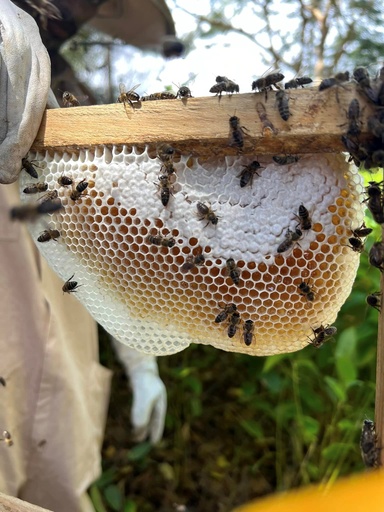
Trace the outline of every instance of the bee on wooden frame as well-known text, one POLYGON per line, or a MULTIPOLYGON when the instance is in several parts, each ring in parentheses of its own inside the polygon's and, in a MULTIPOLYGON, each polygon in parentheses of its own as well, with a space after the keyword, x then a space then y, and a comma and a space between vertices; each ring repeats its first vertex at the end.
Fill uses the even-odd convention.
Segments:
POLYGON ((76 96, 71 93, 68 91, 64 91, 62 96, 63 106, 66 107, 75 107, 80 106, 80 103, 76 96))
POLYGON ((140 84, 135 85, 133 88, 128 91, 126 91, 126 86, 122 83, 119 84, 119 89, 120 93, 116 101, 120 103, 123 103, 125 108, 127 103, 133 108, 134 107, 133 103, 135 102, 139 102, 140 101, 140 97, 135 91, 140 84))
POLYGON ((243 126, 240 126, 240 119, 236 116, 231 116, 229 120, 229 122, 231 133, 230 142, 230 146, 235 146, 241 149, 243 148, 244 144, 244 135, 246 135, 244 131, 248 129, 243 126))
POLYGON ((313 82, 311 78, 307 76, 302 76, 304 77, 298 77, 291 80, 285 83, 285 89, 295 89, 299 87, 305 88, 304 87, 304 85, 307 85, 313 82))
POLYGON ((265 92, 265 99, 267 102, 267 92, 273 89, 273 85, 276 89, 280 89, 280 86, 276 84, 281 81, 285 78, 283 74, 277 71, 275 71, 252 82, 252 91, 265 92))
POLYGON ((143 96, 141 97, 141 101, 146 101, 167 100, 172 100, 177 98, 177 97, 173 92, 169 91, 162 91, 164 92, 159 92, 153 93, 149 95, 143 96))
POLYGON ((225 92, 232 94, 235 92, 239 93, 239 86, 233 81, 224 76, 217 76, 216 79, 216 83, 219 84, 225 84, 225 92))
POLYGON ((292 115, 289 109, 289 97, 287 93, 283 90, 279 90, 276 94, 276 101, 278 108, 279 113, 281 117, 284 121, 288 121, 289 117, 292 115))

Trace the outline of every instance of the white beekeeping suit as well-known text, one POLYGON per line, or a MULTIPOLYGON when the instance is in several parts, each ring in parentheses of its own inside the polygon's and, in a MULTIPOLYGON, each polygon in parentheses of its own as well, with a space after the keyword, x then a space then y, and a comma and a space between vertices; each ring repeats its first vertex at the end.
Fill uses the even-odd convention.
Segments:
MULTIPOLYGON (((35 138, 50 92, 50 62, 34 20, 7 0, 0 0, 0 184, 0 343, 0 431, 9 430, 14 443, 12 447, 0 442, 0 492, 14 496, 57 512, 81 512, 94 510, 85 491, 100 474, 100 454, 109 396, 110 372, 99 364, 96 324, 80 303, 73 297, 61 292, 62 283, 41 257, 22 224, 9 220, 9 208, 19 203, 17 186, 8 184, 16 181, 21 168, 21 158, 25 156, 35 138)), ((119 356, 130 375, 134 398, 132 421, 136 438, 141 439, 149 435, 153 443, 161 438, 166 406, 165 388, 159 378, 155 358, 138 354, 127 347, 119 349, 119 356)))

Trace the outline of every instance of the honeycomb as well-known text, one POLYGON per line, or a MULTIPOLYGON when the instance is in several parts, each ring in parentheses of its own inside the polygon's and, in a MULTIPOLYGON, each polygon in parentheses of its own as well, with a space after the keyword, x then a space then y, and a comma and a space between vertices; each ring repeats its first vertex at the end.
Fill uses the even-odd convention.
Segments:
MULTIPOLYGON (((363 223, 363 184, 358 172, 347 164, 343 155, 308 155, 289 165, 278 165, 269 157, 259 157, 260 167, 251 184, 241 188, 239 175, 255 158, 242 156, 224 157, 218 161, 201 163, 187 156, 174 163, 175 172, 172 176, 172 191, 167 206, 162 205, 159 183, 161 162, 146 149, 143 153, 124 147, 98 147, 71 153, 30 153, 29 158, 37 160, 41 168, 39 181, 48 183, 48 190, 57 190, 65 209, 29 226, 35 241, 47 227, 59 230, 61 237, 36 246, 64 281, 72 277, 79 283, 76 296, 102 326, 120 341, 142 352, 158 355, 173 354, 193 343, 209 344, 223 350, 258 355, 266 355, 296 351, 311 343, 313 329, 332 324, 340 308, 350 293, 359 263, 359 254, 347 246, 352 230, 363 223), (278 254, 277 249, 286 239, 287 228, 296 233, 300 204, 308 210, 313 225, 286 250, 278 254), (233 338, 228 336, 232 315, 217 324, 214 319, 230 304, 236 304, 239 315, 233 338), (217 224, 200 219, 197 210, 198 201, 217 216, 217 224), (76 202, 70 198, 75 186, 84 178, 89 186, 76 202), (148 237, 174 238, 174 245, 170 247, 152 244, 148 237), (298 288, 304 281, 313 292, 312 301, 298 288), (63 176, 70 177, 75 184, 68 187, 59 186, 58 180, 63 176), (226 268, 230 258, 239 274, 237 281, 226 268), (245 328, 251 324, 254 330, 245 343, 245 328), (192 262, 201 255, 199 265, 192 262)), ((22 172, 20 186, 22 201, 36 201, 36 196, 26 196, 22 191, 32 180, 22 172)))

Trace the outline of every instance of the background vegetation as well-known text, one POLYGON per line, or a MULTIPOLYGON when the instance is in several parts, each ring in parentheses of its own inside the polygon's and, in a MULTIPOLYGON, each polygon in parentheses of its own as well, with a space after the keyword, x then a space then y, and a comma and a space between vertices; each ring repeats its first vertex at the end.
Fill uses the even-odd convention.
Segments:
MULTIPOLYGON (((329 342, 319 349, 310 346, 298 353, 260 358, 222 352, 206 346, 193 346, 179 354, 159 359, 160 372, 168 391, 168 410, 164 438, 158 446, 152 448, 149 443, 133 444, 129 436, 130 395, 128 384, 103 332, 100 337, 102 362, 114 370, 113 389, 103 454, 103 476, 91 487, 91 495, 97 511, 142 512, 183 510, 203 512, 226 512, 251 498, 316 482, 332 482, 337 478, 364 469, 358 448, 362 419, 373 417, 374 407, 377 312, 365 305, 365 296, 379 289, 379 272, 368 265, 367 253, 372 243, 381 237, 379 228, 368 218, 366 223, 375 230, 367 242, 352 294, 338 316, 336 342, 329 342)), ((264 63, 319 78, 360 65, 373 66, 374 73, 383 55, 382 6, 373 1, 345 0, 287 0, 283 3, 268 1, 212 0, 210 12, 194 15, 197 29, 184 37, 191 51, 199 37, 213 44, 215 34, 236 32, 253 41, 264 63), (235 22, 246 9, 254 15, 255 31, 245 30, 235 22), (289 23, 276 22, 284 6, 289 23)), ((86 59, 91 47, 83 46, 81 58, 86 59)), ((169 4, 174 9, 181 8, 175 0, 169 4)), ((87 60, 87 73, 91 72, 91 59, 87 60)))

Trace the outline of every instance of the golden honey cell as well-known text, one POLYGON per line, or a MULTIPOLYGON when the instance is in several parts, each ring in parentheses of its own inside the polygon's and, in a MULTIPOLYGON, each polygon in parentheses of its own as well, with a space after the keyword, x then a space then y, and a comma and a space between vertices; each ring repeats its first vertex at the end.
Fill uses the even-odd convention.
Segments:
MULTIPOLYGON (((363 185, 356 169, 350 167, 343 156, 330 154, 304 156, 295 164, 280 166, 269 157, 258 156, 262 168, 249 186, 241 188, 239 174, 255 157, 227 157, 218 161, 201 164, 187 156, 174 163, 173 190, 166 208, 162 204, 158 185, 161 161, 127 148, 98 147, 93 150, 81 150, 77 153, 31 154, 32 158, 41 161, 43 166, 39 179, 46 182, 50 190, 57 189, 65 209, 29 227, 35 241, 47 222, 62 234, 57 243, 38 244, 40 250, 56 272, 65 280, 73 274, 80 285, 77 297, 101 325, 120 341, 143 352, 159 355, 173 354, 193 343, 210 344, 220 349, 257 355, 268 355, 299 350, 309 343, 313 328, 334 323, 338 312, 350 293, 359 263, 359 255, 346 246, 352 230, 363 223, 363 185), (276 249, 299 228, 298 210, 301 203, 308 210, 312 225, 281 254, 276 249), (215 323, 215 319, 225 306, 234 303, 241 317, 234 338, 227 337, 231 314, 222 323, 215 323), (63 174, 72 178, 75 186, 84 178, 89 184, 87 194, 74 201, 70 198, 72 188, 58 187, 58 179, 63 174), (198 219, 197 202, 206 204, 218 218, 217 224, 198 219), (243 325, 248 319, 253 322, 253 340, 250 346, 244 345, 243 325), (152 244, 148 237, 174 237, 175 244, 171 247, 152 244), (239 283, 233 281, 226 263, 232 257, 240 274, 239 283), (297 287, 305 280, 314 291, 314 300, 310 301, 297 287), (194 264, 202 253, 205 261, 194 264)), ((21 175, 20 190, 24 188, 26 179, 21 175)), ((31 201, 20 192, 23 201, 31 201)))

